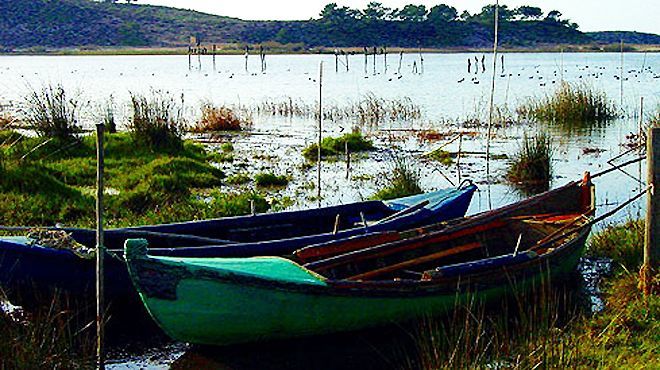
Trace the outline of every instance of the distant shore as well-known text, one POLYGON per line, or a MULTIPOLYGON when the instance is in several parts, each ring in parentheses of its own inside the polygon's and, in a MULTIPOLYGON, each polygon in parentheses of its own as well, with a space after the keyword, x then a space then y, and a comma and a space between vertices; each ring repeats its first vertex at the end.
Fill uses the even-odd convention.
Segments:
MULTIPOLYGON (((188 55, 188 47, 182 46, 175 47, 90 47, 68 48, 54 48, 38 47, 7 51, 0 51, 0 55, 66 55, 81 56, 88 55, 92 56, 117 55, 188 55)), ((583 44, 579 45, 550 45, 527 48, 517 47, 500 47, 499 52, 533 53, 550 52, 620 52, 620 44, 583 44)), ((287 45, 265 46, 266 54, 275 55, 298 54, 334 54, 336 50, 340 52, 354 54, 363 54, 365 50, 361 47, 338 48, 332 47, 312 47, 306 48, 297 44, 295 45, 287 45)), ((412 53, 492 53, 492 48, 463 48, 459 47, 443 48, 401 48, 394 47, 385 49, 389 55, 401 52, 412 53)), ((245 51, 244 47, 234 44, 218 44, 215 55, 243 55, 245 51)), ((625 52, 660 52, 660 44, 627 44, 623 46, 625 52)), ((258 54, 259 45, 250 45, 250 55, 258 54)), ((207 49, 205 55, 213 55, 212 45, 201 45, 207 49)), ((368 53, 373 54, 373 48, 368 48, 368 53)), ((378 54, 382 53, 382 49, 378 47, 378 54)))

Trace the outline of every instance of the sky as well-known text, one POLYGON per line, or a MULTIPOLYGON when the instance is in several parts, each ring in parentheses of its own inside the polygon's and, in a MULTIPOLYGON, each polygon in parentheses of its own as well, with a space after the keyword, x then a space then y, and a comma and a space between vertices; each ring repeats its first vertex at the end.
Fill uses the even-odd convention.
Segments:
MULTIPOLYGON (((501 4, 512 8, 522 5, 538 6, 546 12, 557 9, 562 13, 563 17, 579 24, 582 31, 634 31, 660 34, 660 0, 500 0, 501 4)), ((362 9, 370 0, 138 0, 138 3, 160 5, 196 10, 208 13, 233 17, 249 20, 303 20, 317 17, 326 3, 335 2, 339 5, 362 9)), ((401 8, 408 3, 423 4, 429 7, 441 3, 453 6, 461 13, 465 9, 472 13, 477 12, 485 5, 495 1, 473 0, 438 0, 434 1, 418 0, 379 0, 386 6, 392 8, 401 8)))

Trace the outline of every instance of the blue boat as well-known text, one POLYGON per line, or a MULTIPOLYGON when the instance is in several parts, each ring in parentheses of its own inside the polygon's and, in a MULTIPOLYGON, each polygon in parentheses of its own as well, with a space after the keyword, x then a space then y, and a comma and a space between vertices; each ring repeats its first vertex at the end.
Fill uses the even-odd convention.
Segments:
MULTIPOLYGON (((245 257, 259 255, 286 255, 306 246, 346 239, 353 236, 387 231, 404 230, 427 224, 439 222, 464 216, 477 186, 468 185, 384 202, 370 201, 313 209, 167 224, 106 230, 105 235, 106 254, 105 277, 106 299, 111 302, 122 300, 123 307, 128 299, 137 302, 137 296, 129 278, 123 258, 123 243, 129 238, 145 238, 155 247, 149 251, 154 255, 188 257, 245 257)), ((60 249, 43 246, 26 237, 1 237, 0 242, 0 284, 12 302, 28 306, 39 303, 42 297, 47 300, 54 288, 71 296, 83 296, 94 291, 95 281, 95 264, 93 258, 86 258, 68 249, 60 249)), ((80 244, 93 248, 95 233, 92 229, 58 229, 67 231, 80 244)))

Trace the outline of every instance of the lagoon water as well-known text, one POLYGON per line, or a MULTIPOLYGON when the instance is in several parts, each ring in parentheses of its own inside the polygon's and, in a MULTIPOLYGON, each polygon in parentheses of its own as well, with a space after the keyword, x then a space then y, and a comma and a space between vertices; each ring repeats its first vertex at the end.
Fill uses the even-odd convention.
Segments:
MULTIPOLYGON (((480 186, 469 211, 473 213, 515 201, 523 196, 503 180, 507 159, 493 160, 489 182, 485 164, 486 135, 484 127, 467 127, 461 123, 471 119, 487 120, 492 68, 491 56, 485 55, 486 73, 481 70, 481 54, 404 54, 399 70, 399 54, 388 54, 386 71, 384 56, 370 57, 355 55, 348 58, 349 72, 342 60, 336 72, 334 55, 275 55, 266 57, 267 69, 262 74, 258 57, 250 56, 246 73, 244 56, 217 56, 214 64, 211 56, 193 57, 189 67, 188 56, 0 56, 0 105, 9 110, 20 110, 22 98, 33 88, 60 83, 70 92, 76 92, 82 101, 88 102, 83 119, 85 124, 94 124, 103 102, 112 95, 120 122, 128 115, 129 92, 142 93, 154 89, 165 90, 185 98, 187 119, 193 121, 198 114, 201 102, 207 100, 216 104, 249 107, 267 100, 291 99, 311 104, 317 102, 319 63, 324 62, 323 104, 342 106, 358 101, 367 94, 386 99, 409 98, 422 109, 422 119, 405 122, 389 122, 377 127, 364 127, 364 131, 374 140, 378 150, 363 158, 355 158, 347 180, 344 161, 324 163, 322 185, 324 204, 348 202, 369 197, 376 189, 388 171, 392 152, 402 153, 419 168, 425 190, 446 187, 459 182, 459 169, 456 165, 446 166, 421 158, 421 154, 439 147, 450 140, 421 141, 412 130, 434 129, 440 132, 465 132, 461 150, 471 152, 460 161, 460 179, 469 178, 480 186), (475 73, 475 56, 479 58, 479 71, 475 73), (472 61, 472 72, 467 71, 467 59, 472 61)), ((597 172, 609 167, 607 161, 627 151, 628 135, 638 133, 640 98, 644 96, 647 115, 655 114, 660 106, 660 54, 627 53, 623 55, 623 98, 621 75, 621 55, 617 53, 505 53, 503 66, 498 58, 494 104, 513 112, 525 100, 551 93, 562 79, 574 83, 582 82, 606 93, 625 114, 623 118, 602 126, 570 132, 540 123, 520 123, 497 129, 492 142, 492 153, 499 156, 512 154, 525 134, 545 129, 554 137, 555 146, 553 187, 579 179, 586 170, 597 172)), ((313 118, 286 118, 255 115, 251 134, 220 138, 234 142, 236 160, 231 164, 218 164, 229 174, 241 171, 255 172, 265 170, 291 175, 292 181, 288 188, 272 196, 292 198, 292 209, 316 205, 314 185, 316 169, 305 166, 300 150, 316 139, 317 125, 313 118)), ((645 176, 645 161, 596 180, 598 212, 602 214, 637 193, 644 186, 637 181, 645 176)), ((351 121, 334 122, 326 121, 323 135, 345 132, 355 124, 351 121)), ((637 201, 610 220, 620 220, 642 215, 644 203, 637 201)), ((639 153, 627 153, 613 163, 634 159, 639 153)), ((458 150, 458 140, 444 148, 452 153, 458 150)))

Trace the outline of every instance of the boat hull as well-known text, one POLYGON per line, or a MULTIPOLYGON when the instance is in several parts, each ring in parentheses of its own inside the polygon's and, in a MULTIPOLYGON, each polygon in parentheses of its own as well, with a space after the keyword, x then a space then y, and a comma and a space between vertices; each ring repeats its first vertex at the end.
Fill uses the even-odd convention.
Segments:
MULTIPOLYGON (((200 267, 191 266, 190 259, 147 257, 129 257, 129 268, 144 304, 158 325, 173 339, 196 344, 221 345, 288 338, 355 330, 405 321, 430 315, 439 315, 453 310, 457 304, 475 298, 484 302, 490 302, 512 294, 516 294, 568 276, 575 268, 582 253, 589 230, 585 230, 555 253, 550 253, 518 266, 493 269, 488 272, 423 284, 416 282, 365 283, 329 282, 308 271, 310 281, 287 281, 257 278, 252 273, 229 268, 207 268, 208 261, 200 261, 200 267)), ((233 262, 226 259, 219 259, 219 265, 233 262)))

